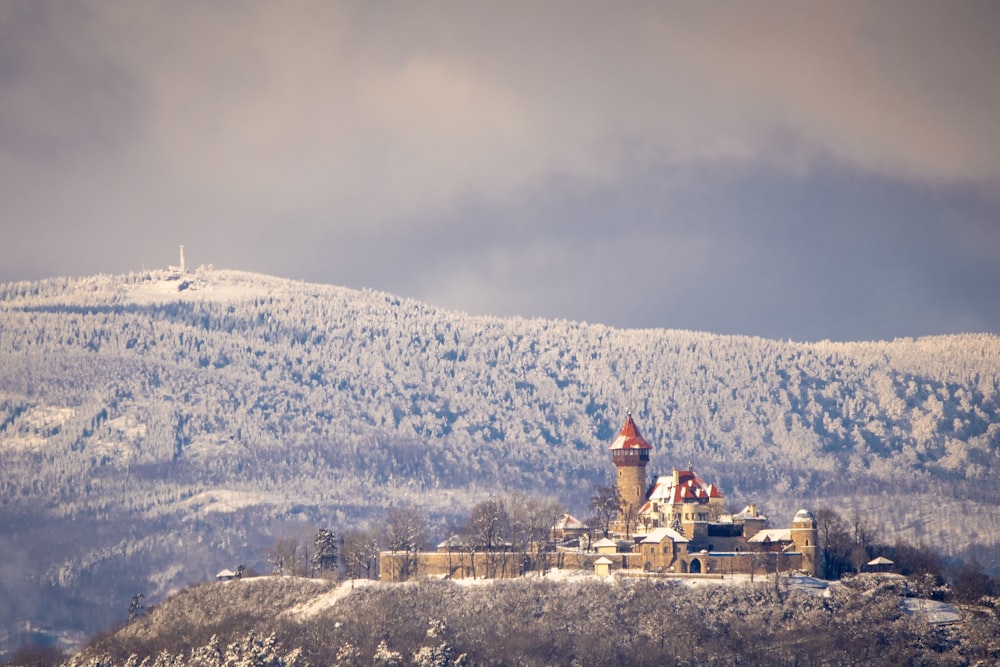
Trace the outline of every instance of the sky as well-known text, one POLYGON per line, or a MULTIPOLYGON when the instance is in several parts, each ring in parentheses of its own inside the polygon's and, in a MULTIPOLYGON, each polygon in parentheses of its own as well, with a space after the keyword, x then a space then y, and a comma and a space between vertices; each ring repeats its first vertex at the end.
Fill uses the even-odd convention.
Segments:
POLYGON ((1000 2, 951 0, 673 2, 659 1, 362 2, 229 0, 0 0, 0 282, 135 271, 175 264, 182 243, 187 262, 357 288, 371 288, 474 314, 568 319, 624 327, 684 329, 795 340, 871 340, 1000 329, 1000 2))

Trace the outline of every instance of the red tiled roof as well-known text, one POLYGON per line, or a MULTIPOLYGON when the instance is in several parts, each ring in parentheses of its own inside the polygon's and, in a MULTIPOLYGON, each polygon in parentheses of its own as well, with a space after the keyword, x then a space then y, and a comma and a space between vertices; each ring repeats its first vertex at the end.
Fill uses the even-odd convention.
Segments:
POLYGON ((714 498, 720 499, 724 497, 720 489, 716 485, 705 483, 693 470, 681 470, 676 472, 677 483, 675 486, 673 476, 663 476, 657 479, 647 498, 674 505, 685 503, 696 502, 703 503, 714 498))
POLYGON ((652 449, 652 447, 640 434, 630 414, 628 414, 625 422, 618 436, 610 448, 611 450, 620 449, 652 449))

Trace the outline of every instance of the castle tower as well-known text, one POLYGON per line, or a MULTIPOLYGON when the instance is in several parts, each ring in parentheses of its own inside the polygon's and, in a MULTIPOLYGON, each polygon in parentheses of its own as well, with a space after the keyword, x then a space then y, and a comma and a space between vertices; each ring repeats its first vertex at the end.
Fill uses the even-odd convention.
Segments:
POLYGON ((818 576, 820 572, 820 554, 818 546, 818 531, 815 517, 807 509, 800 509, 793 519, 791 530, 791 538, 797 549, 802 555, 802 569, 811 576, 818 576))
POLYGON ((616 485, 622 503, 619 520, 635 519, 639 510, 646 501, 647 486, 645 468, 649 461, 651 446, 640 434, 629 412, 620 433, 610 448, 617 473, 616 485))

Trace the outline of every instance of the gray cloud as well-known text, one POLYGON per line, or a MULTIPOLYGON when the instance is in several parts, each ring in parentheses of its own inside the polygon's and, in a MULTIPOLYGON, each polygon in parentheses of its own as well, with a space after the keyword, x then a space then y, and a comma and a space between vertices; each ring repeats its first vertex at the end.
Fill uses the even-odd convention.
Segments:
POLYGON ((475 312, 569 317, 629 326, 673 326, 791 337, 873 337, 977 329, 1000 331, 991 287, 999 282, 1000 81, 992 71, 1000 56, 994 3, 740 3, 735 5, 640 3, 528 3, 130 2, 14 1, 0 6, 0 194, 5 204, 0 280, 127 269, 167 263, 181 242, 195 261, 355 286, 369 285, 475 312))

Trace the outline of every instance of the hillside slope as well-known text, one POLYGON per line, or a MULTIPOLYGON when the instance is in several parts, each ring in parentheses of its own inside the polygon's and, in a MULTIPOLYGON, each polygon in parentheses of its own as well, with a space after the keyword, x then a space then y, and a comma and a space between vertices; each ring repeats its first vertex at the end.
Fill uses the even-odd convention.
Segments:
MULTIPOLYGON (((271 577, 204 585, 183 591, 119 630, 98 639, 69 663, 69 667, 90 667, 135 664, 147 657, 157 665, 405 665, 545 665, 784 664, 807 665, 856 664, 987 664, 1000 658, 995 608, 965 608, 952 626, 934 626, 920 614, 906 615, 900 598, 903 582, 859 580, 827 590, 825 595, 798 589, 775 590, 771 583, 691 586, 664 580, 605 580, 594 576, 498 581, 474 587, 439 581, 359 587, 317 581, 271 577)), ((936 603, 919 601, 917 611, 936 603)))
POLYGON ((886 530, 953 555, 975 555, 995 572, 1000 560, 1000 337, 982 334, 857 343, 804 343, 671 330, 623 330, 577 322, 474 317, 377 292, 316 285, 245 273, 202 269, 183 276, 160 272, 0 285, 0 547, 9 557, 0 572, 0 596, 19 601, 0 611, 0 627, 15 628, 20 621, 93 630, 121 617, 136 590, 153 598, 242 561, 264 568, 263 551, 276 537, 316 525, 343 526, 377 519, 386 507, 405 501, 423 508, 439 531, 478 499, 513 489, 554 496, 584 516, 588 497, 611 473, 606 448, 628 409, 653 446, 652 473, 691 463, 735 503, 755 499, 776 522, 787 522, 798 506, 858 507, 886 530))

